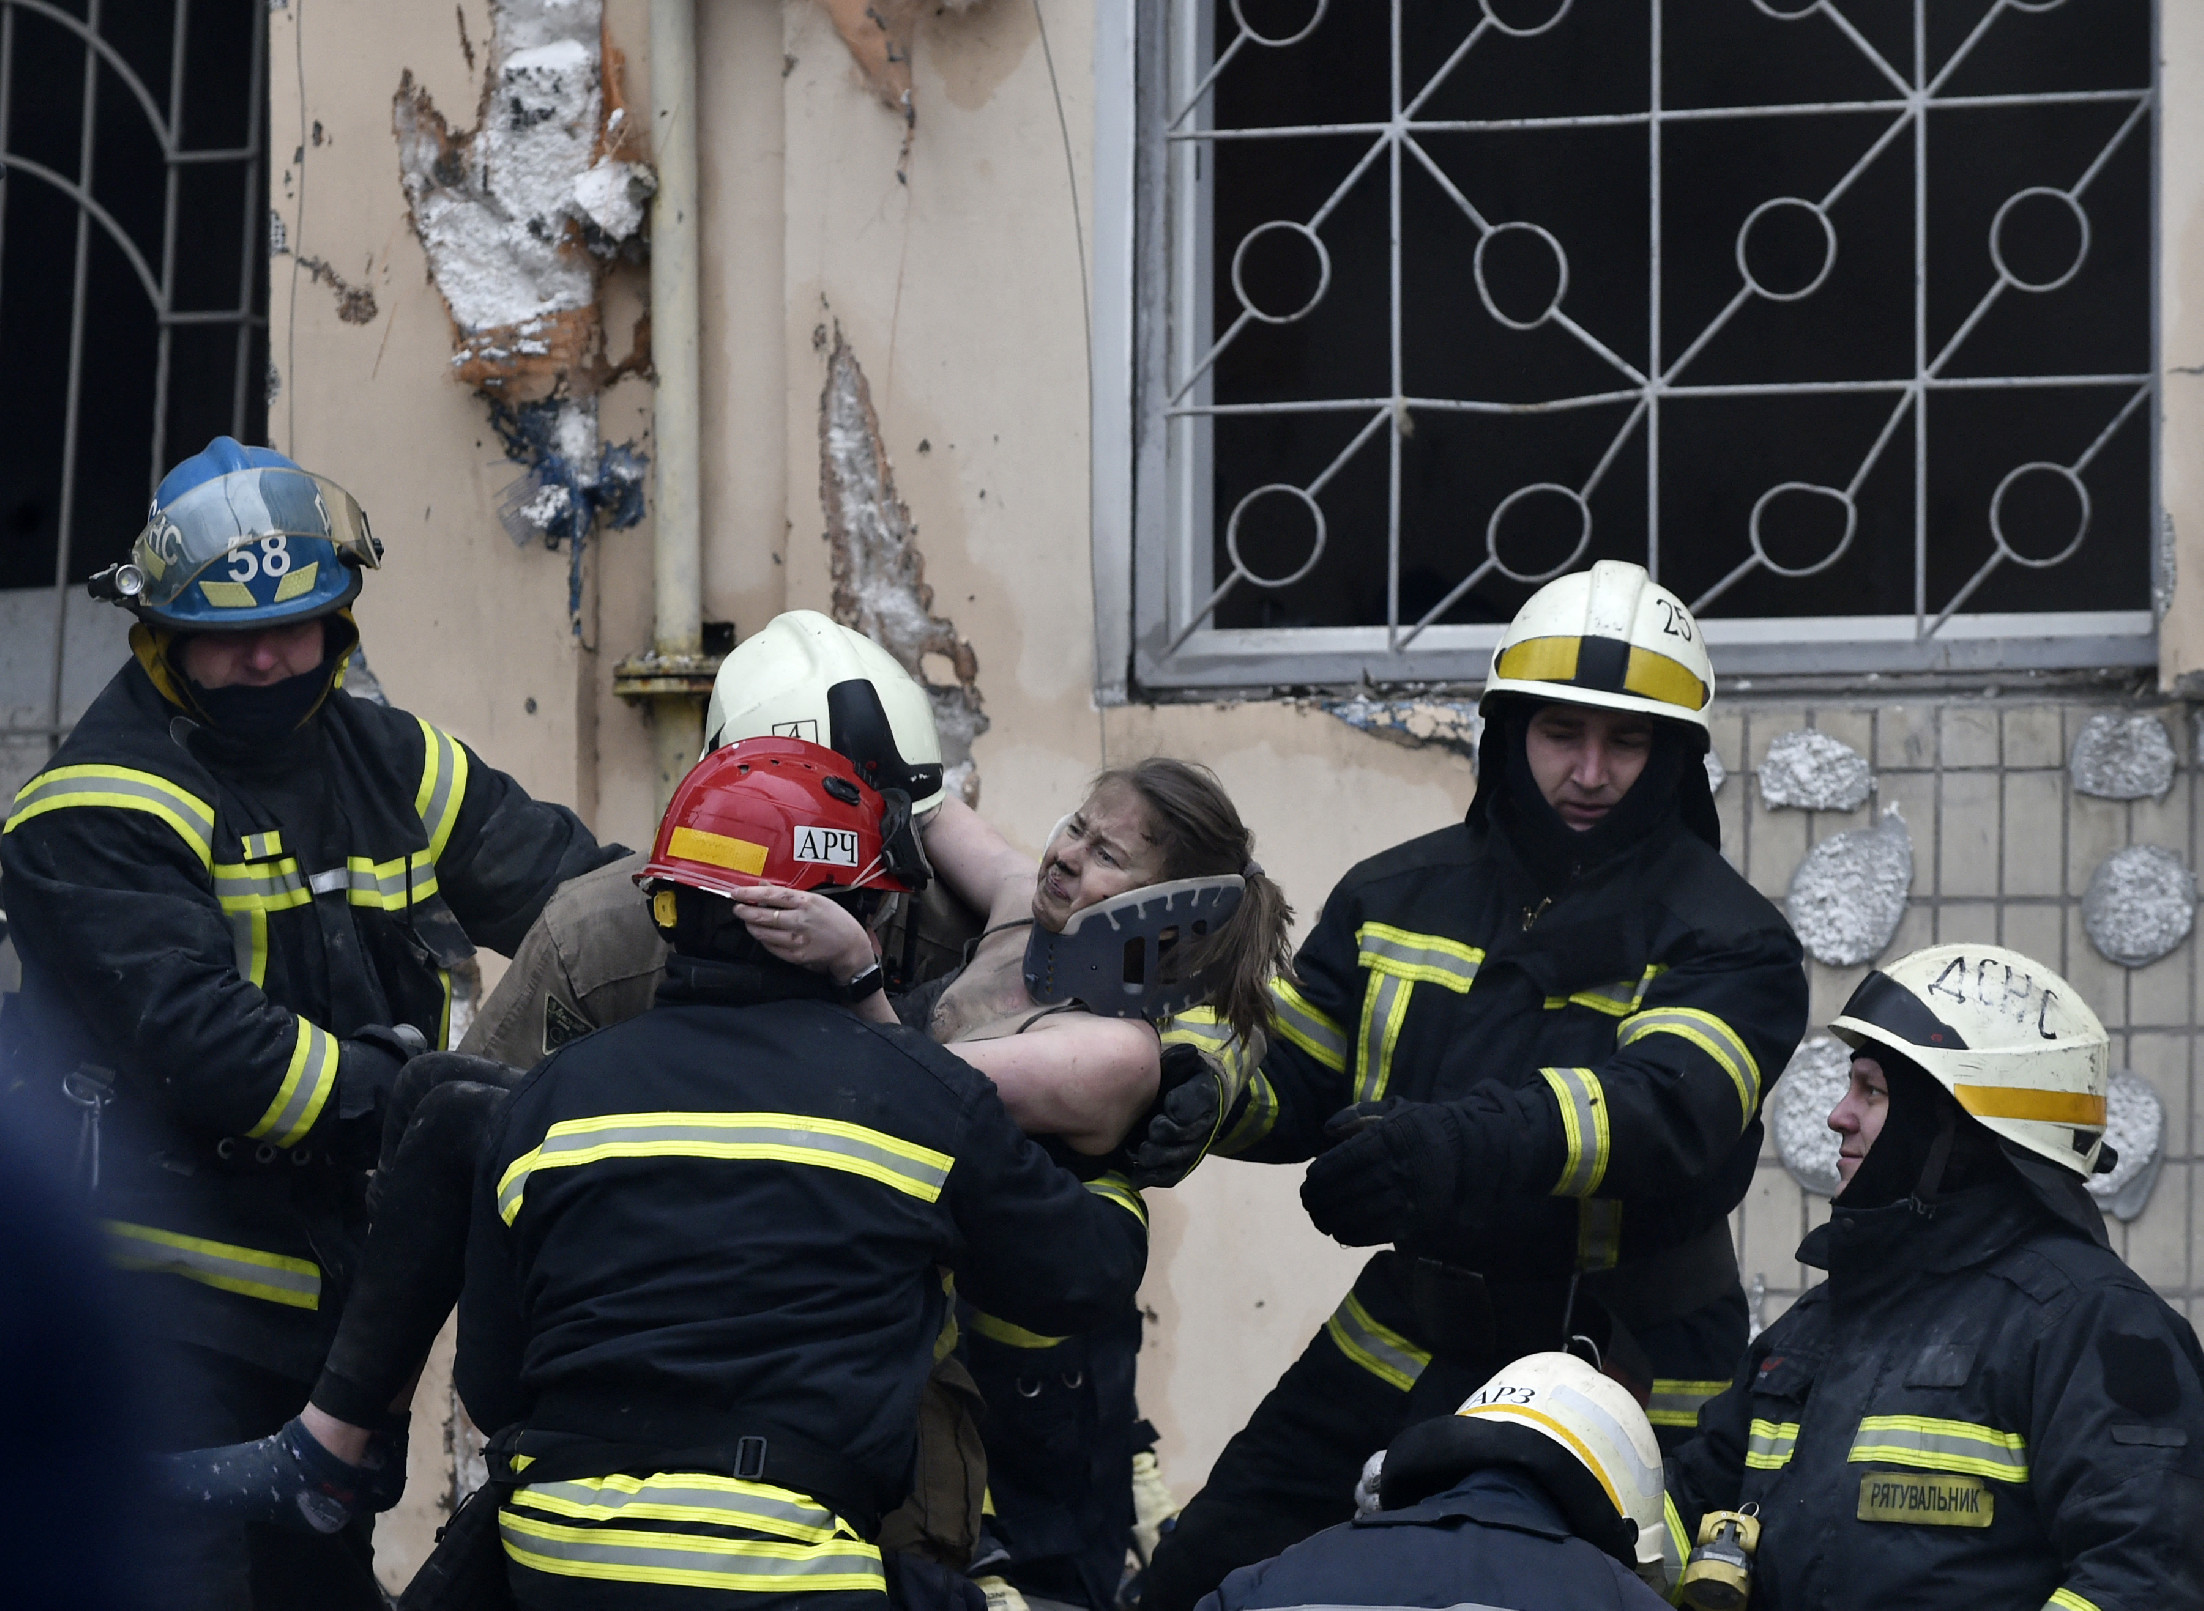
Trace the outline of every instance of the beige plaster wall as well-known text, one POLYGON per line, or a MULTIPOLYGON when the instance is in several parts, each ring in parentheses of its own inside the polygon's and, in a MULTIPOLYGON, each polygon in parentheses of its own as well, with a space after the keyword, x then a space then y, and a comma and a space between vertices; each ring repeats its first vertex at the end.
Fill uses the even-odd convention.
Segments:
POLYGON ((2161 497, 2172 543, 2177 581, 2171 605, 2161 625, 2161 678, 2165 688, 2192 696, 2204 695, 2204 8, 2178 0, 2162 0, 2160 11, 2161 72, 2159 276, 2161 399, 2161 497))

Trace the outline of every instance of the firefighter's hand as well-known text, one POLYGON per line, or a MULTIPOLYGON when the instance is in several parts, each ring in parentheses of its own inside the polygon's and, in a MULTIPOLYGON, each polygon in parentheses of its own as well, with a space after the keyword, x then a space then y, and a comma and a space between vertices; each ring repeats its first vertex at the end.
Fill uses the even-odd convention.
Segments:
POLYGON ((757 941, 778 959, 824 974, 841 984, 873 964, 876 956, 871 936, 851 912, 823 894, 759 885, 730 898, 736 913, 757 941))
POLYGON ((1184 1179, 1204 1157, 1216 1133, 1221 1115, 1222 1085, 1215 1072, 1204 1064, 1198 1072, 1169 1089, 1152 1109, 1144 1130, 1126 1141, 1128 1179, 1138 1188, 1174 1186, 1184 1179))
POLYGON ((1473 1199, 1484 1201, 1496 1184, 1483 1130, 1461 1106, 1448 1103, 1406 1103, 1370 1124, 1351 1128, 1347 1138, 1312 1162, 1301 1189, 1304 1205, 1316 1227, 1349 1247, 1416 1241, 1420 1230, 1458 1221, 1473 1199))
POLYGON ((337 1117, 348 1121, 379 1111, 387 1102, 406 1063, 426 1050, 425 1037, 411 1025, 401 1024, 394 1027, 375 1025, 362 1027, 340 1042, 337 1117))

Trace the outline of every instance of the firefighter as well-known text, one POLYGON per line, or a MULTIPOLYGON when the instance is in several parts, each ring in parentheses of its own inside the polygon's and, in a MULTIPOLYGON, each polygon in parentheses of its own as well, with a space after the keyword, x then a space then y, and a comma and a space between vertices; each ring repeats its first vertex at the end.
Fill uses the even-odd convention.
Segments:
POLYGON ((1746 1340, 1747 1313, 1725 1219, 1747 1190, 1761 1142, 1760 1098, 1801 1037, 1808 998, 1799 945, 1779 913, 1724 861, 1704 767, 1713 673, 1695 621, 1680 601, 1634 564, 1604 561, 1539 589, 1503 633, 1483 696, 1478 789, 1467 819, 1359 864, 1336 887, 1276 996, 1276 1033, 1218 1148, 1260 1162, 1311 1160, 1301 1196, 1317 1228, 1351 1246, 1394 1245, 1372 1257, 1335 1313, 1232 1441, 1157 1553, 1146 1586, 1149 1611, 1187 1611, 1229 1572, 1344 1518, 1362 1461, 1409 1423, 1446 1412, 1503 1361, 1590 1336, 1613 1371, 1649 1397, 1654 1426, 1673 1437, 1728 1375, 1746 1340))
MULTIPOLYGON (((791 736, 826 745, 849 757, 872 787, 902 789, 921 830, 930 830, 947 798, 939 738, 927 692, 884 650, 863 635, 813 610, 780 614, 727 655, 717 675, 706 718, 706 751, 750 737, 791 736)), ((462 1050, 524 1069, 575 1037, 639 1013, 650 1004, 667 950, 631 882, 644 858, 635 856, 573 881, 550 903, 466 1035, 462 1050)), ((891 989, 902 990, 957 966, 964 941, 977 936, 983 924, 940 879, 901 901, 885 946, 891 989)))
POLYGON ((891 858, 882 800, 836 752, 795 739, 746 740, 706 758, 677 789, 643 878, 672 951, 651 1010, 560 1050, 516 1090, 492 1132, 476 1195, 456 1378, 477 1424, 497 1428, 492 1470, 513 1591, 523 1607, 752 1605, 883 1606, 884 1566, 872 1534, 908 1485, 918 1400, 948 1314, 947 1266, 961 1292, 1025 1326, 1073 1332, 1119 1310, 1145 1266, 1145 1208, 1117 1175, 1082 1184, 1017 1131, 988 1078, 918 1034, 853 1011, 882 987, 878 964, 831 976, 779 958, 735 903, 758 889, 822 890, 866 922, 890 892, 912 890, 924 869, 891 858))
POLYGON ((1663 1544, 1661 1459, 1653 1428, 1630 1393, 1583 1359, 1552 1351, 1512 1361, 1451 1414, 1416 1424, 1384 1453, 1376 1501, 1353 1518, 1293 1546, 1272 1560, 1238 1570, 1202 1602, 1203 1611, 1267 1611, 1271 1608, 1463 1606, 1508 1607, 1518 1611, 1659 1611, 1666 1603, 1663 1544))
MULTIPOLYGON (((274 452, 218 438, 163 479, 129 561, 95 577, 93 592, 133 609, 132 653, 52 759, 16 796, 0 840, 0 875, 24 974, 4 1040, 5 1086, 80 1122, 76 1161, 125 1282, 146 1375, 158 1382, 159 1448, 221 1444, 271 1431, 296 1408, 326 1354, 364 1226, 363 1189, 385 1098, 408 1056, 446 1036, 452 968, 480 945, 515 947, 555 886, 607 857, 571 811, 537 801, 430 722, 343 693, 344 666, 359 637, 348 609, 381 551, 351 496, 274 452)), ((326 1539, 192 1522, 174 1592, 211 1605, 379 1606, 364 1525, 326 1539)), ((396 1427, 378 1458, 402 1467, 396 1427)), ((384 1405, 348 1408, 377 1425, 384 1405)))
MULTIPOLYGON (((1828 1274, 1753 1342, 1728 1389, 1702 1409, 1698 1437, 1672 1456, 1669 1483, 1680 1538, 1698 1539, 1707 1513, 1754 1513, 1758 1542, 1742 1566, 1732 1559, 1718 1588, 1749 1570, 1752 1605, 1762 1611, 1965 1605, 1987 1611, 2092 1611, 2204 1603, 2204 1363, 2194 1330, 2109 1250, 2103 1219, 2082 1183, 2114 1160, 2107 1143, 2107 1033, 2068 982, 2027 956, 1992 945, 1941 945, 1867 975, 1830 1028, 1853 1048, 1850 1089, 1828 1120, 1842 1138, 1832 1215, 1799 1245, 1798 1259, 1828 1274)), ((1688 1598, 1707 1568, 1696 1560, 1684 1579, 1688 1598)))

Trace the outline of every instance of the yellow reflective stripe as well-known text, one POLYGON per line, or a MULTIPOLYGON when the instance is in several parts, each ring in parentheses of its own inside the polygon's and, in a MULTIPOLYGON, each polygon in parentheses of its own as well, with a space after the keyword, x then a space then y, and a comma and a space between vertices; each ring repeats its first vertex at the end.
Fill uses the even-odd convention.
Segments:
POLYGON ((1689 1538, 1672 1496, 1663 1490, 1663 1528, 1662 1539, 1663 1577, 1673 1593, 1680 1584, 1681 1574, 1688 1561, 1691 1547, 1689 1538))
POLYGON ((1556 1196, 1590 1197, 1602 1183, 1611 1152, 1608 1110, 1601 1081, 1590 1068, 1543 1068, 1539 1072, 1555 1094, 1565 1135, 1566 1157, 1562 1173, 1551 1191, 1556 1196))
POLYGON ((1468 992, 1486 954, 1482 949, 1439 935, 1421 933, 1374 921, 1365 923, 1357 930, 1358 960, 1364 969, 1412 981, 1439 984, 1458 993, 1468 992))
POLYGON ((1706 684, 1683 664, 1655 651, 1633 646, 1629 652, 1624 678, 1624 691, 1694 711, 1701 709, 1709 702, 1710 694, 1706 684))
POLYGON ((426 721, 416 717, 424 735, 423 771, 414 806, 429 840, 428 853, 431 861, 440 860, 452 832, 464 797, 469 772, 465 749, 454 739, 426 721))
POLYGON ((1569 1005, 1579 1005, 1618 1018, 1624 1018, 1637 1011, 1653 981, 1666 970, 1666 965, 1654 964, 1647 967, 1637 981, 1619 980, 1610 985, 1590 988, 1563 996, 1548 996, 1543 1003, 1547 1010, 1556 1010, 1569 1005))
POLYGON ((1741 1102, 1742 1125, 1750 1122, 1759 1105, 1761 1077, 1757 1062, 1741 1037, 1717 1015, 1690 1007, 1661 1007, 1644 1011, 1626 1020, 1617 1030, 1617 1044, 1624 1047, 1652 1033, 1666 1033, 1681 1037, 1707 1054, 1731 1079, 1741 1102))
POLYGON ((1275 1027, 1281 1036, 1303 1050, 1325 1068, 1338 1073, 1345 1073, 1348 1046, 1346 1033, 1338 1023, 1309 1003, 1304 994, 1290 980, 1275 976, 1270 982, 1275 1027))
POLYGON ((1059 1336, 1050 1336, 1031 1331, 994 1315, 974 1309, 969 1311, 969 1329, 975 1334, 1008 1346, 1029 1349, 1042 1349, 1054 1347, 1069 1339, 1059 1336))
POLYGON ((1194 1007, 1174 1015, 1160 1027, 1159 1036, 1162 1046, 1189 1045, 1207 1060, 1221 1081, 1220 1114, 1229 1112, 1244 1091, 1255 1068, 1248 1045, 1213 1007, 1194 1007))
POLYGON ((129 1222, 105 1220, 101 1223, 108 1236, 109 1262, 122 1269, 176 1274, 206 1285, 290 1307, 318 1310, 321 1279, 319 1267, 308 1260, 181 1234, 129 1222))
POLYGON ((0 833, 12 832, 21 824, 53 810, 74 807, 105 807, 146 812, 165 822, 195 854, 202 867, 211 868, 215 812, 211 805, 161 776, 133 769, 102 765, 73 765, 50 769, 35 776, 16 793, 13 810, 0 833))
POLYGON ((628 1527, 576 1525, 546 1521, 513 1507, 499 1510, 500 1533, 507 1557, 521 1565, 548 1574, 577 1578, 768 1593, 842 1591, 885 1592, 880 1550, 854 1537, 837 1537, 818 1545, 683 1531, 660 1531, 628 1527))
POLYGON ((265 832, 242 835, 242 853, 248 862, 272 860, 282 854, 282 835, 278 829, 265 832))
POLYGON ((1414 982, 1394 973, 1374 973, 1366 986, 1357 1045, 1355 1097, 1357 1101, 1376 1101, 1382 1098, 1389 1082, 1391 1060, 1403 1025, 1414 982))
POLYGON ((2025 1483, 2029 1476, 2025 1438, 1976 1423, 1907 1415, 1863 1417, 1847 1457, 1849 1462, 1879 1462, 1916 1468, 1974 1475, 2014 1483, 2025 1483))
POLYGON ((1794 1452, 1800 1424, 1795 1422, 1776 1423, 1755 1417, 1750 1423, 1745 1461, 1747 1467, 1766 1470, 1780 1469, 1788 1464, 1794 1452))
POLYGON ((838 1536, 835 1515, 798 1491, 715 1474, 682 1473, 642 1477, 626 1474, 533 1484, 514 1492, 509 1504, 580 1522, 624 1522, 656 1520, 743 1527, 809 1543, 824 1543, 838 1536))
POLYGON ((1725 1380, 1692 1380, 1655 1378, 1646 1416, 1653 1425, 1688 1428, 1696 1427, 1700 1409, 1705 1402, 1727 1390, 1731 1384, 1725 1380))
POLYGON ((1258 1070, 1249 1083, 1246 1105, 1238 1122, 1213 1145, 1212 1151, 1225 1156, 1234 1156, 1259 1142, 1270 1133, 1279 1115, 1280 1105, 1274 1089, 1265 1074, 1258 1070))
POLYGON ((348 858, 345 872, 347 904, 383 910, 403 910, 437 893, 438 884, 435 866, 429 852, 418 852, 379 863, 360 857, 348 858))
POLYGON ((1579 1223, 1577 1268, 1582 1271, 1612 1270, 1618 1262, 1623 1204, 1619 1200, 1587 1197, 1579 1200, 1579 1223))
POLYGON ((1431 1361, 1431 1355, 1397 1332, 1375 1320, 1352 1292, 1325 1323, 1324 1332, 1349 1360, 1402 1392, 1410 1390, 1431 1361))
POLYGON ((2107 1122, 2107 1098, 2101 1095, 2082 1092, 1981 1085, 1957 1084, 1951 1089, 1962 1107, 1975 1117, 2040 1122, 2075 1127, 2103 1127, 2107 1122))
POLYGON ((1510 1403, 1465 1404, 1455 1412, 1458 1416, 1528 1421, 1540 1427, 1575 1453, 1582 1464, 1594 1475, 1618 1513, 1627 1513, 1627 1508, 1597 1453, 1570 1427, 1560 1419, 1534 1407, 1510 1403))
MULTIPOLYGON (((1704 708, 1712 694, 1705 683, 1684 664, 1656 651, 1630 645, 1625 663, 1621 688, 1602 687, 1601 691, 1631 693, 1693 712, 1704 708)), ((1492 674, 1498 679, 1590 686, 1577 680, 1583 639, 1576 636, 1548 636, 1523 640, 1501 651, 1492 674)))
POLYGON ((335 1039, 302 1016, 297 1019, 294 1050, 283 1081, 268 1109, 245 1135, 252 1139, 267 1139, 280 1147, 293 1147, 310 1131, 335 1087, 340 1054, 335 1039))
POLYGON ((928 1203, 937 1202, 954 1161, 951 1156, 850 1122, 802 1115, 764 1112, 645 1112, 560 1121, 550 1127, 541 1143, 511 1163, 498 1184, 499 1215, 510 1225, 521 1208, 527 1178, 540 1170, 577 1167, 608 1159, 667 1157, 773 1161, 834 1169, 861 1176, 928 1203))
POLYGON ((1148 1225, 1148 1216, 1141 1194, 1122 1173, 1112 1172, 1083 1183, 1088 1191, 1118 1205, 1134 1216, 1144 1228, 1148 1225))
POLYGON ((312 895, 295 860, 287 857, 275 862, 216 863, 210 869, 218 902, 227 913, 281 910, 310 903, 312 895))
POLYGON ((1582 638, 1571 636, 1548 636, 1523 640, 1505 649, 1494 667, 1493 677, 1516 680, 1569 683, 1575 679, 1582 638))
POLYGON ((2080 1594, 2063 1587, 2053 1592, 2043 1611, 2051 1611, 2055 1607, 2061 1611, 2101 1611, 2097 1605, 2080 1594))
POLYGON ((268 953, 267 938, 267 913, 265 909, 254 908, 226 913, 233 937, 233 959, 238 973, 257 988, 264 986, 268 953))

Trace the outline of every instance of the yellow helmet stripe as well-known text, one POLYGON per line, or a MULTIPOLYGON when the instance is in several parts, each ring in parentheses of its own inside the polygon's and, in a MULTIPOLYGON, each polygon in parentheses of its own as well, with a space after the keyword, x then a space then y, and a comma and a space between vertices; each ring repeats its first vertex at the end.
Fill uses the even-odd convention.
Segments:
POLYGON ((2002 1086, 1955 1084, 1951 1090, 1964 1109, 1977 1118, 2041 1122, 2082 1127, 2103 1127, 2107 1122, 2107 1100, 2104 1095, 2081 1092, 2028 1089, 2002 1086))
MULTIPOLYGON (((1710 693, 1705 683, 1682 663, 1655 651, 1633 646, 1629 650, 1621 688, 1600 691, 1629 693, 1696 712, 1709 703, 1710 693)), ((1493 670, 1497 679, 1577 684, 1584 639, 1577 637, 1550 636, 1527 639, 1503 649, 1493 670)))
POLYGON ((1696 711, 1708 703, 1708 691, 1704 683, 1681 663, 1654 651, 1632 647, 1624 680, 1624 691, 1696 711))
POLYGON ((1491 1416, 1530 1421, 1540 1426, 1565 1444, 1579 1459, 1598 1481, 1619 1515, 1628 1516, 1628 1511, 1599 1459, 1580 1437, 1558 1419, 1534 1408, 1511 1404, 1467 1405, 1455 1412, 1462 1417, 1491 1416))

